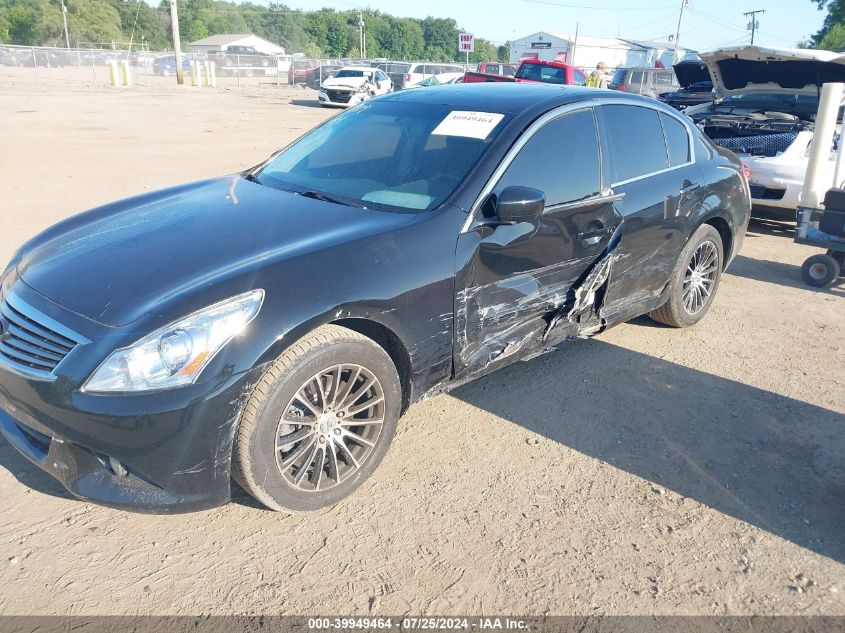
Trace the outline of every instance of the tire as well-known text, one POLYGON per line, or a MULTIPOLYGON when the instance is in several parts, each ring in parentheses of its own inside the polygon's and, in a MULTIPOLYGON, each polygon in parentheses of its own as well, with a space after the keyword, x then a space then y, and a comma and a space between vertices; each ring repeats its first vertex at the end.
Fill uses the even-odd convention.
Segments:
POLYGON ((656 321, 672 327, 681 328, 693 326, 707 314, 718 289, 724 262, 723 247, 721 237, 713 226, 705 224, 698 227, 682 250, 670 279, 667 300, 661 307, 649 313, 650 317, 656 321), (698 276, 689 271, 692 266, 699 272, 698 276), (692 291, 692 295, 684 295, 688 288, 692 291), (709 294, 702 295, 709 286, 709 294), (706 274, 700 274, 706 270, 706 274))
POLYGON ((355 491, 377 468, 392 441, 401 411, 402 397, 401 383, 393 362, 383 348, 367 337, 343 327, 326 324, 293 344, 270 367, 255 387, 244 409, 233 447, 233 478, 259 502, 276 511, 299 512, 314 511, 337 503, 355 491), (277 438, 287 438, 287 442, 277 446, 277 438), (355 426, 353 420, 368 423, 355 426), (353 411, 368 403, 369 407, 353 411))
POLYGON ((840 274, 841 269, 839 263, 833 256, 826 254, 818 254, 812 256, 805 261, 802 266, 801 272, 803 280, 809 285, 816 287, 825 287, 834 281, 840 274))

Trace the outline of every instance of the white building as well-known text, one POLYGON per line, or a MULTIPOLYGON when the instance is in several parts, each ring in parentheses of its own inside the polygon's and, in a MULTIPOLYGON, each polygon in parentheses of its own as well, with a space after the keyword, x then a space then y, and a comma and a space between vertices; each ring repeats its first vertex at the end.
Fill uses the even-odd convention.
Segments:
POLYGON ((587 70, 594 68, 600 62, 604 62, 609 68, 622 67, 654 67, 659 60, 667 69, 672 66, 673 60, 678 61, 692 57, 697 58, 697 52, 682 48, 675 51, 670 43, 587 36, 581 35, 539 32, 513 41, 511 46, 510 63, 517 63, 523 59, 537 59, 549 61, 558 59, 587 70))
POLYGON ((224 52, 231 47, 251 47, 260 53, 270 55, 285 55, 284 48, 257 36, 252 34, 220 34, 211 36, 189 43, 189 52, 193 53, 206 54, 210 52, 224 52))

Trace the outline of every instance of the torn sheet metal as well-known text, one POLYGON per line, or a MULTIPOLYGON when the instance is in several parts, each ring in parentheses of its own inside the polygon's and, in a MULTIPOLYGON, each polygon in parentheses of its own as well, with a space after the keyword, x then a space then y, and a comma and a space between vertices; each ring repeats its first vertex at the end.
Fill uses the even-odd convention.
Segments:
POLYGON ((610 238, 608 245, 586 274, 582 283, 578 284, 573 291, 574 297, 570 308, 568 303, 557 310, 549 322, 543 336, 544 341, 563 318, 570 323, 575 323, 579 317, 594 307, 599 318, 598 329, 590 333, 598 333, 604 329, 606 322, 601 315, 602 305, 597 305, 597 299, 600 295, 603 303, 607 284, 610 278, 614 262, 617 258, 617 247, 620 241, 624 225, 624 219, 615 229, 610 238))

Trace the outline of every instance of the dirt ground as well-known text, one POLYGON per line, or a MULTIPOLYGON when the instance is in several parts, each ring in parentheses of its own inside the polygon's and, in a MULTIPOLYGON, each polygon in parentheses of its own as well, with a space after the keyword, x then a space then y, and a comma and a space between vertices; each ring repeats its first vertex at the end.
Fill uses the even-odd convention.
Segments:
MULTIPOLYGON (((801 284, 799 266, 815 250, 794 245, 788 224, 753 222, 742 253, 724 279, 710 315, 693 330, 670 330, 643 318, 526 363, 521 363, 410 409, 380 470, 351 498, 320 514, 287 516, 264 511, 238 490, 234 503, 212 511, 171 517, 143 516, 77 502, 0 439, 0 614, 494 614, 845 614, 845 395, 842 366, 845 350, 845 282, 821 291, 801 284)), ((19 242, 74 212, 132 193, 237 170, 256 162, 331 113, 312 106, 309 91, 277 90, 74 89, 10 87, 0 91, 0 180, 5 201, 0 212, 0 260, 6 262, 19 242)))

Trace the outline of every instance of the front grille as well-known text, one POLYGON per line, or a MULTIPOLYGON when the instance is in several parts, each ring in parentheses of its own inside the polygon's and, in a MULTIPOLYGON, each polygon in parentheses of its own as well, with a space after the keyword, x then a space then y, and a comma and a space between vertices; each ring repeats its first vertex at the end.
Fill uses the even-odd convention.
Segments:
POLYGON ((352 93, 345 91, 327 90, 327 95, 332 102, 339 103, 347 103, 351 100, 352 93))
POLYGON ((782 200, 785 194, 785 189, 770 188, 759 185, 750 184, 751 197, 754 199, 767 200, 782 200))
POLYGON ((0 358, 37 372, 50 373, 78 343, 66 333, 60 333, 45 323, 49 319, 40 317, 41 315, 18 300, 7 296, 0 304, 0 326, 0 358))
POLYGON ((797 138, 798 132, 785 132, 761 135, 711 139, 717 144, 735 153, 766 157, 773 157, 786 150, 797 138))

